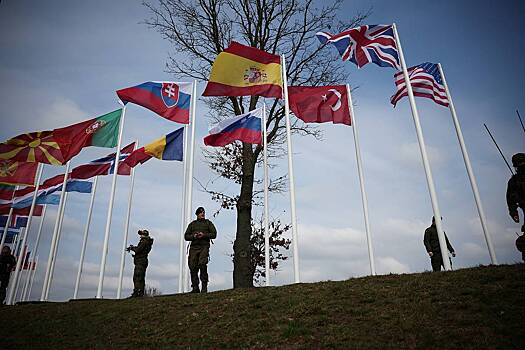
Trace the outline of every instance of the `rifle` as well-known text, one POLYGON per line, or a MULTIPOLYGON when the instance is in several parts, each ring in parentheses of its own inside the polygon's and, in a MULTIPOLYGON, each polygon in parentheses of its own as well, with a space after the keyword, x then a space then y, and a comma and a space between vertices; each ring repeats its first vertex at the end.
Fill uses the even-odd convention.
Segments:
POLYGON ((504 160, 512 175, 514 175, 514 173, 508 162, 506 158, 502 152, 496 141, 492 135, 486 124, 485 123, 483 124, 488 133, 498 150, 503 159, 504 160))

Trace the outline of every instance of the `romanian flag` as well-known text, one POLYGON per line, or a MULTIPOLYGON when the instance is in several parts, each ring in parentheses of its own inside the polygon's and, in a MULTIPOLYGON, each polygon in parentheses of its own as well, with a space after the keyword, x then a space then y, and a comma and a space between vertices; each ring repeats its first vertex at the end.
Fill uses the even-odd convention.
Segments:
POLYGON ((107 147, 114 147, 117 145, 120 120, 122 110, 120 109, 108 114, 66 127, 57 129, 50 131, 36 132, 19 135, 0 144, 0 160, 9 160, 25 162, 33 162, 50 164, 55 165, 62 165, 79 153, 82 148, 90 146, 107 147))
POLYGON ((158 139, 151 143, 132 152, 123 162, 131 167, 135 167, 138 163, 142 164, 153 157, 163 160, 172 160, 183 161, 183 137, 184 127, 177 130, 158 139))
POLYGON ((280 57, 252 47, 243 45, 236 42, 231 42, 230 46, 218 55, 212 67, 210 77, 205 90, 202 96, 250 96, 255 95, 267 97, 282 98, 282 81, 280 57))

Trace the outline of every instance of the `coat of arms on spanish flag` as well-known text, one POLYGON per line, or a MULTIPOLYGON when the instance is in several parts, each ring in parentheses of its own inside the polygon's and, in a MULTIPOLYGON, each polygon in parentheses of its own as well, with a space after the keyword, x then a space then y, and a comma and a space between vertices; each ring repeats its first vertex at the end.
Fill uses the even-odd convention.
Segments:
POLYGON ((218 55, 212 67, 210 77, 205 90, 202 96, 250 96, 254 95, 277 98, 282 98, 282 81, 280 57, 252 47, 243 45, 236 42, 232 41, 229 47, 218 55))

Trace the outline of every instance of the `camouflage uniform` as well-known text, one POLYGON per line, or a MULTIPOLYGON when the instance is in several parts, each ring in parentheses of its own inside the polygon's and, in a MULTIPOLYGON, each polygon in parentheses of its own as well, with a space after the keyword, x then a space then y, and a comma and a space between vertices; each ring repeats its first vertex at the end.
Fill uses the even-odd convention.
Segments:
MULTIPOLYGON (((513 165, 516 169, 516 174, 512 176, 508 183, 506 198, 509 214, 512 218, 519 217, 518 208, 521 208, 524 215, 525 215, 525 153, 517 153, 512 158, 513 165)), ((517 248, 521 251, 523 260, 525 261, 525 238, 522 237, 525 235, 525 222, 521 228, 523 234, 516 242, 517 248)))
POLYGON ((145 277, 146 271, 148 264, 148 255, 151 250, 153 242, 153 239, 148 236, 141 236, 138 246, 131 246, 130 248, 134 253, 134 272, 133 276, 134 290, 132 296, 143 296, 145 288, 145 277))
POLYGON ((6 297, 6 291, 10 278, 11 272, 16 265, 16 260, 9 250, 9 253, 4 253, 0 254, 0 304, 3 304, 6 297))
POLYGON ((208 278, 207 267, 209 256, 210 240, 217 238, 217 232, 215 227, 211 221, 207 219, 198 219, 193 221, 189 224, 185 233, 185 240, 191 242, 188 259, 188 265, 190 270, 191 278, 192 292, 199 292, 199 270, 200 272, 200 279, 202 283, 202 287, 203 291, 207 291, 208 278), (199 231, 205 235, 201 238, 196 238, 195 236, 199 231))
MULTIPOLYGON (((435 224, 433 224, 425 230, 424 239, 424 244, 428 253, 432 252, 431 261, 432 268, 434 272, 441 271, 441 266, 444 266, 439 241, 437 230, 435 224)), ((450 243, 446 234, 444 232, 448 250, 452 253, 454 253, 454 250, 450 243)))

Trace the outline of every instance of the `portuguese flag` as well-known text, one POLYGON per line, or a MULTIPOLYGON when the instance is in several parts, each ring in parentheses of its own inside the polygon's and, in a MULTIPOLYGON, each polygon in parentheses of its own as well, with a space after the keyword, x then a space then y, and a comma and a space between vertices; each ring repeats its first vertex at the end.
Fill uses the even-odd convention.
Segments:
POLYGON ((209 80, 202 96, 248 96, 255 95, 267 97, 282 98, 282 88, 283 84, 281 74, 281 66, 280 57, 255 48, 232 41, 229 47, 219 54, 213 64, 209 80))
POLYGON ((0 144, 0 159, 27 162, 35 162, 56 165, 62 165, 68 161, 80 152, 82 148, 92 146, 105 147, 109 148, 116 147, 118 142, 118 134, 122 110, 119 109, 108 114, 69 126, 49 131, 36 132, 19 135, 0 144))

